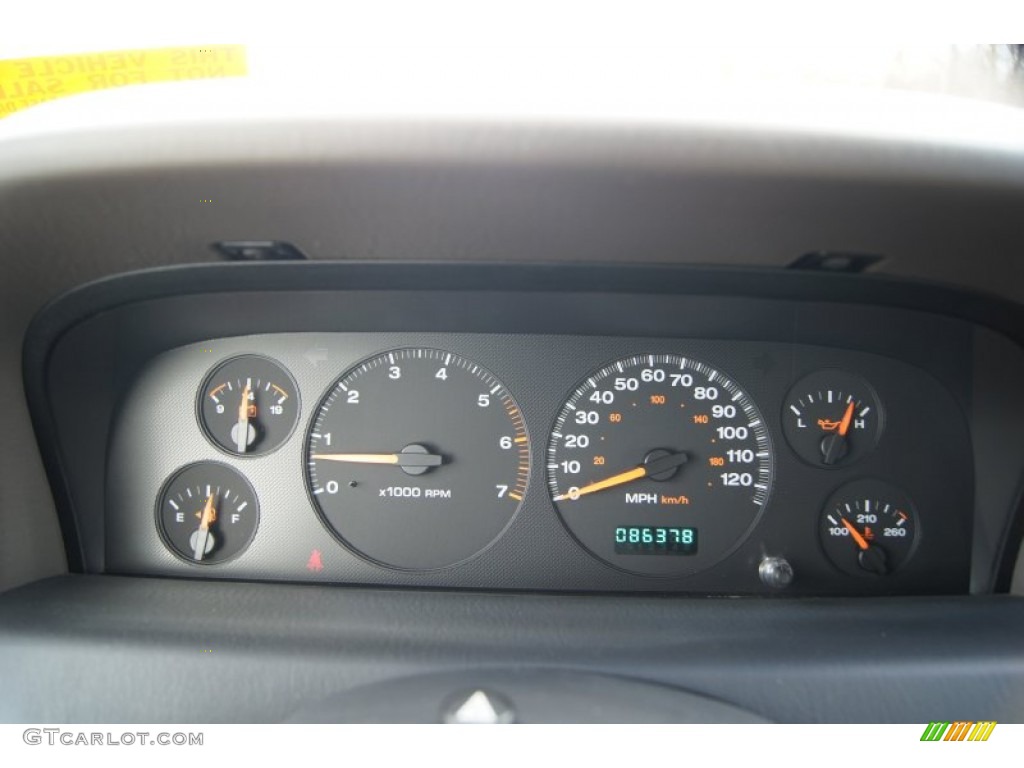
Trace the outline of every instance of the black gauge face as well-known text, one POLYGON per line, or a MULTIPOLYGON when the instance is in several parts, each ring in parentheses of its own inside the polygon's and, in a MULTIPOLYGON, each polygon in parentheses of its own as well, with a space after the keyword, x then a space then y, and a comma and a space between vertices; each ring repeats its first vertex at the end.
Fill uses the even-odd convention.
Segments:
POLYGON ((529 479, 530 447, 525 424, 516 402, 493 374, 471 360, 437 349, 398 349, 368 359, 346 373, 331 389, 314 415, 306 452, 308 486, 323 520, 342 541, 370 560, 395 568, 423 570, 440 568, 464 561, 487 547, 508 525, 523 499, 529 479))
POLYGON ((885 576, 900 568, 910 557, 917 541, 919 530, 917 516, 910 500, 904 492, 884 482, 868 479, 847 484, 831 497, 822 512, 819 527, 821 541, 827 555, 835 566, 846 573, 859 576, 885 576))
POLYGON ((216 367, 208 376, 199 395, 199 415, 204 431, 210 440, 223 450, 238 456, 253 456, 271 452, 281 445, 292 433, 298 417, 299 406, 296 385, 288 372, 276 362, 262 356, 244 355, 227 360, 216 367))
POLYGON ((701 362, 675 355, 660 354, 624 358, 594 373, 576 389, 558 416, 548 446, 547 467, 551 496, 565 525, 590 552, 616 567, 647 575, 685 575, 712 566, 739 545, 755 524, 769 497, 773 475, 772 449, 765 422, 751 398, 724 374, 701 362))
POLYGON ((163 540, 176 555, 194 564, 215 564, 234 557, 247 549, 259 524, 259 505, 254 491, 246 479, 234 469, 218 463, 202 462, 180 469, 165 485, 158 500, 157 519, 163 540))
POLYGON ((786 438, 793 450, 807 463, 824 468, 840 468, 851 465, 872 451, 880 438, 883 424, 881 403, 870 385, 861 377, 838 370, 822 370, 814 373, 800 380, 790 391, 785 401, 782 416, 786 438))

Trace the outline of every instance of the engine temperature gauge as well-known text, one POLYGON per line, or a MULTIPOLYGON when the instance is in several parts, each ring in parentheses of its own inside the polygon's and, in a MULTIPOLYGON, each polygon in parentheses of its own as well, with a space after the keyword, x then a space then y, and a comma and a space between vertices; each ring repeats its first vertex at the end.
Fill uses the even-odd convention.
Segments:
POLYGON ((298 401, 296 385, 286 370, 275 362, 262 356, 244 355, 224 361, 210 373, 200 393, 199 415, 202 426, 209 439, 222 449, 234 455, 253 455, 266 454, 281 445, 293 431, 298 417, 298 401))
POLYGON ((882 409, 878 398, 871 386, 861 377, 838 370, 823 370, 808 375, 794 385, 786 399, 783 412, 784 433, 791 447, 806 462, 822 468, 837 468, 851 465, 869 453, 877 444, 882 428, 882 409))
POLYGON ((881 481, 866 479, 845 485, 830 498, 822 513, 819 529, 822 545, 827 555, 836 567, 852 575, 886 575, 896 570, 905 563, 912 553, 918 537, 917 517, 909 498, 901 490, 881 481))

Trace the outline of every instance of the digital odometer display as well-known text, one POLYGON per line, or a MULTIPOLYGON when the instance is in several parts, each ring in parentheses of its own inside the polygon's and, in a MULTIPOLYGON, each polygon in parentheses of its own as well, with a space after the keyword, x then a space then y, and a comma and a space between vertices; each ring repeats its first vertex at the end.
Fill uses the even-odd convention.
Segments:
POLYGON ((615 528, 615 553, 620 554, 674 555, 695 555, 698 550, 698 532, 696 528, 651 527, 646 526, 620 526, 615 528))
POLYGON ((601 559, 624 570, 654 576, 682 576, 708 568, 733 551, 750 532, 767 503, 773 478, 772 445, 764 419, 751 397, 727 375, 704 362, 676 354, 642 354, 618 360, 593 373, 574 390, 561 409, 549 439, 546 465, 550 495, 566 527, 585 548, 601 559), (682 541, 685 530, 693 532, 692 544, 682 541), (663 552, 687 557, 648 557, 663 552), (672 539, 671 531, 680 531, 679 543, 672 539), (700 530, 700 549, 696 548, 696 530, 700 530))

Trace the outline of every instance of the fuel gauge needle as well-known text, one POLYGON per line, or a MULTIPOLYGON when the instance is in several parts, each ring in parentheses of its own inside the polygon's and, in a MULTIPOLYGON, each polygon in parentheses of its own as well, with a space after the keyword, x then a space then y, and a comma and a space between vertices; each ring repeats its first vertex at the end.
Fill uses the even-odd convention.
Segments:
POLYGON ((208 541, 211 534, 209 528, 216 520, 217 513, 214 504, 214 498, 215 494, 211 494, 207 500, 206 504, 203 510, 200 514, 200 525, 197 533, 193 555, 195 561, 201 561, 206 553, 208 541))
POLYGON ((235 436, 236 442, 236 450, 243 455, 247 450, 249 431, 249 407, 250 387, 248 382, 242 392, 241 401, 238 408, 238 419, 235 436))

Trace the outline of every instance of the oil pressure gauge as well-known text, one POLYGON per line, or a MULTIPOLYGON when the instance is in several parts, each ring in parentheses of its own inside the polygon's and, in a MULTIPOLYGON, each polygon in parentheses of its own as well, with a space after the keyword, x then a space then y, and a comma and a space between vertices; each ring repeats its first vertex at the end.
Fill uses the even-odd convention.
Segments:
POLYGON ((199 418, 206 436, 221 449, 234 455, 245 456, 266 454, 280 446, 292 433, 298 417, 298 401, 296 385, 288 372, 277 363, 265 357, 254 355, 244 355, 224 361, 209 374, 199 394, 199 418))
POLYGON ((839 468, 851 465, 872 451, 880 438, 883 425, 881 404, 872 387, 862 377, 839 370, 820 370, 803 378, 792 387, 784 403, 783 422, 785 436, 793 450, 807 463, 822 468, 839 468))

